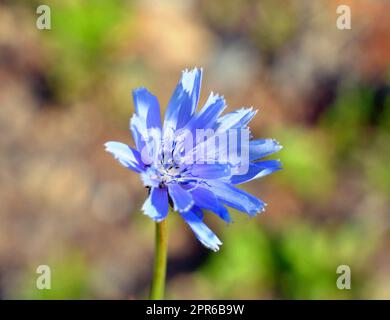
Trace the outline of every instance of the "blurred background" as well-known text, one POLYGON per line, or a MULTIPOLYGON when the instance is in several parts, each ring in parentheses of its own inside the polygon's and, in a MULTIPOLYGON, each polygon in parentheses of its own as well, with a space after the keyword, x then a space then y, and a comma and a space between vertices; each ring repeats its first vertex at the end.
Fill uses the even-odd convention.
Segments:
POLYGON ((285 148, 272 158, 281 158, 285 170, 246 185, 245 189, 269 204, 265 213, 251 219, 241 213, 232 212, 235 222, 228 226, 210 214, 205 219, 224 243, 218 254, 203 248, 183 221, 173 214, 169 219, 170 230, 167 298, 189 299, 390 299, 390 235, 389 231, 390 201, 390 24, 388 16, 390 1, 384 0, 264 0, 86 1, 45 1, 51 7, 51 30, 37 30, 36 25, 38 1, 2 0, 0 8, 0 299, 141 299, 147 297, 151 276, 154 246, 154 223, 139 211, 147 194, 138 176, 122 167, 104 150, 103 143, 111 139, 132 144, 127 122, 134 111, 130 90, 143 85, 156 95, 164 109, 183 69, 202 65, 204 71, 201 104, 212 90, 225 96, 230 110, 251 105, 260 110, 251 125, 255 137, 271 137, 280 141, 285 148), (352 30, 338 30, 336 9, 339 4, 348 4, 352 11, 352 30), (36 290, 38 265, 50 265, 52 273, 51 290, 36 290), (340 264, 351 267, 351 290, 338 290, 336 269, 340 264))

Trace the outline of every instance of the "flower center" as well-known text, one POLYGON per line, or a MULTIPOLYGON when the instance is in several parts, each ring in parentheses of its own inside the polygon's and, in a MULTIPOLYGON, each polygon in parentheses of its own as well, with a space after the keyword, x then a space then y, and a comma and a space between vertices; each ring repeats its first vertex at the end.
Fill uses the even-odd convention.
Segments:
POLYGON ((143 181, 145 186, 151 187, 155 187, 159 186, 161 187, 166 185, 181 178, 181 175, 185 169, 174 163, 157 162, 152 164, 145 172, 141 174, 143 181))

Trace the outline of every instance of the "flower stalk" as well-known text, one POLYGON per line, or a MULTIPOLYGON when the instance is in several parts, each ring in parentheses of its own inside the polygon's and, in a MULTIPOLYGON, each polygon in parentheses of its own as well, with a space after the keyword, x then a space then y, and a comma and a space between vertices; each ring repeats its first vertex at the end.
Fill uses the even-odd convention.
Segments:
POLYGON ((155 237, 155 250, 154 267, 152 283, 150 293, 150 300, 160 300, 164 299, 165 285, 166 276, 167 260, 168 236, 167 219, 165 219, 160 222, 156 222, 155 237))

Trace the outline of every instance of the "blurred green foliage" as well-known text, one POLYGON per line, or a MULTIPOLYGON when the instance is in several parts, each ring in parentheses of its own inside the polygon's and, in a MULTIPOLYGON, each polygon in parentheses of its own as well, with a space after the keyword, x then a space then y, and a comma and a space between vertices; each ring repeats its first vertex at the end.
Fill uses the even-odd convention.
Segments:
POLYGON ((373 112, 373 94, 372 89, 358 86, 349 90, 341 90, 341 94, 324 117, 324 124, 332 137, 334 146, 339 149, 339 153, 343 156, 350 154, 351 149, 363 144, 366 143, 368 138, 367 133, 371 112, 373 112))
POLYGON ((297 21, 297 16, 298 12, 292 1, 280 0, 266 0, 262 1, 244 0, 236 0, 226 1, 222 0, 212 1, 203 0, 201 2, 205 12, 206 17, 212 26, 222 34, 244 34, 248 35, 248 40, 267 54, 275 54, 288 41, 293 37, 298 28, 297 21))
MULTIPOLYGON (((390 132, 383 130, 378 135, 371 144, 372 144, 365 156, 363 160, 364 166, 364 171, 370 185, 372 187, 382 193, 389 198, 390 196, 390 172, 389 168, 390 158, 390 147, 389 143, 390 139, 390 132)), ((390 110, 389 106, 387 110, 390 110)))
POLYGON ((262 292, 264 294, 270 287, 273 281, 273 258, 271 248, 271 244, 266 233, 261 230, 254 224, 246 224, 243 227, 236 225, 229 227, 224 233, 224 247, 218 255, 211 256, 201 271, 201 274, 206 277, 208 282, 214 284, 212 288, 216 291, 208 294, 212 296, 217 296, 221 298, 228 298, 233 296, 239 298, 247 298, 257 296, 262 292))
POLYGON ((331 226, 320 226, 298 220, 288 219, 289 222, 277 228, 261 227, 253 223, 231 227, 224 234, 224 246, 219 255, 211 255, 201 271, 201 275, 208 282, 213 284, 210 295, 225 298, 233 297, 240 298, 274 298, 278 297, 292 299, 352 299, 361 298, 362 289, 365 284, 364 263, 374 251, 378 239, 372 238, 372 234, 357 224, 346 225, 337 227, 331 226), (339 290, 336 286, 337 277, 336 266, 347 264, 353 272, 352 290, 339 290), (365 234, 364 248, 360 241, 365 234))
POLYGON ((327 198, 334 187, 335 179, 335 174, 332 162, 332 149, 334 146, 327 141, 327 137, 320 132, 308 129, 300 128, 287 128, 280 132, 275 132, 284 146, 286 146, 278 155, 283 162, 284 172, 276 178, 287 185, 300 195, 308 199, 318 200, 327 198), (320 176, 320 180, 316 178, 320 176))
POLYGON ((123 7, 123 2, 119 0, 107 1, 100 1, 98 6, 95 1, 87 1, 55 1, 51 5, 53 28, 47 34, 47 46, 52 49, 56 59, 50 63, 49 76, 57 89, 56 93, 58 98, 65 101, 71 101, 90 93, 104 76, 105 71, 110 67, 108 51, 114 38, 113 28, 120 23, 125 14, 129 19, 132 10, 130 6, 123 7))

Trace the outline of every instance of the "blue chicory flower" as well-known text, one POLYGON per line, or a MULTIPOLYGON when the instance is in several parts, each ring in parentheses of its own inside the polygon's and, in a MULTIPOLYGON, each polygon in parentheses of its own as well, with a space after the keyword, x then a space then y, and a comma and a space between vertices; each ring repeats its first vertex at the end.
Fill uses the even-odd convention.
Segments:
POLYGON ((190 71, 185 70, 168 104, 163 125, 160 116, 160 107, 157 98, 144 88, 134 89, 133 94, 136 113, 131 117, 130 128, 136 148, 117 142, 107 142, 104 147, 125 167, 139 173, 145 186, 149 188, 150 192, 142 208, 143 212, 158 223, 167 217, 170 206, 180 214, 202 244, 208 248, 217 251, 222 243, 203 221, 204 210, 211 211, 228 223, 232 221, 226 205, 253 216, 264 210, 266 204, 259 199, 234 186, 264 176, 282 168, 278 160, 258 160, 278 151, 282 148, 274 139, 251 140, 248 124, 257 112, 250 108, 243 108, 221 116, 226 104, 224 98, 212 92, 200 111, 196 112, 201 87, 202 69, 196 68, 190 71))

